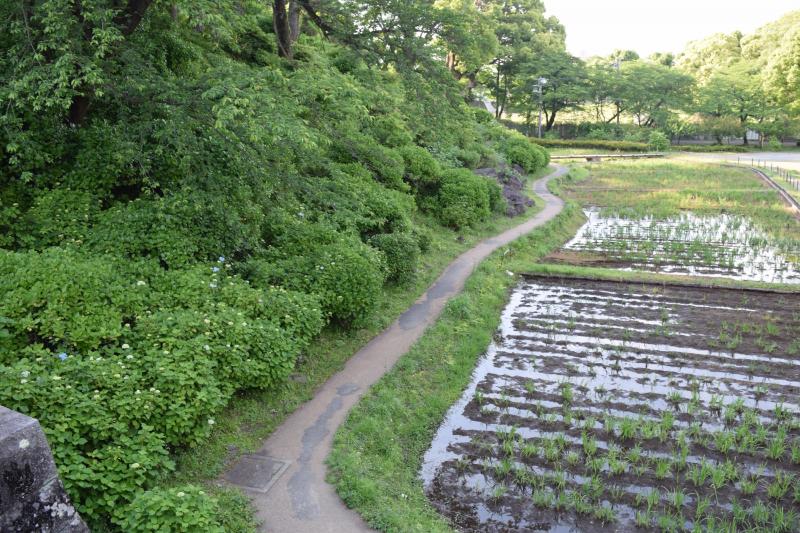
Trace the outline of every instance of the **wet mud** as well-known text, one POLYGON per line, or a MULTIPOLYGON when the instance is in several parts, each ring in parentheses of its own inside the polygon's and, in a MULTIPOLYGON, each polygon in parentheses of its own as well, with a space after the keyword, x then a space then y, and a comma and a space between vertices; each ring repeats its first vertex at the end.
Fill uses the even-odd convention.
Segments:
POLYGON ((800 494, 800 404, 800 295, 738 290, 536 277, 529 277, 517 287, 503 313, 501 325, 461 399, 452 407, 424 458, 422 476, 429 499, 460 531, 642 531, 672 524, 678 530, 737 513, 755 524, 767 508, 771 525, 774 513, 797 517, 800 494))

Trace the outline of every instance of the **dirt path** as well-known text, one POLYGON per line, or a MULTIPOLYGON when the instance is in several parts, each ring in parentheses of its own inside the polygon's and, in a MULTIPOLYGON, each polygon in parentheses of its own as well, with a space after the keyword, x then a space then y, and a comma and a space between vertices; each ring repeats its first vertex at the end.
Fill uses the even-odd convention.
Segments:
POLYGON ((496 236, 483 241, 454 260, 428 290, 399 318, 348 360, 344 369, 333 376, 319 389, 314 398, 299 408, 278 427, 256 454, 243 457, 224 476, 228 482, 244 488, 254 503, 263 531, 295 533, 352 532, 370 530, 358 514, 344 505, 331 485, 325 482, 326 470, 325 461, 330 451, 333 435, 351 408, 366 390, 394 365, 422 335, 426 328, 434 323, 449 299, 459 293, 475 266, 495 250, 526 234, 555 217, 563 208, 563 201, 547 191, 547 182, 566 173, 567 168, 557 167, 557 171, 533 183, 534 192, 545 201, 545 208, 531 219, 496 236))

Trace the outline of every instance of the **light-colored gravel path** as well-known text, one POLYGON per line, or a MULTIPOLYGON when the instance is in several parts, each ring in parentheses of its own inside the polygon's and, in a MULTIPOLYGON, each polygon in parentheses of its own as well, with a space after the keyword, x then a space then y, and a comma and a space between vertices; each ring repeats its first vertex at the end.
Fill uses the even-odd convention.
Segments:
POLYGON ((483 241, 454 260, 428 290, 399 318, 349 359, 343 370, 331 377, 317 392, 314 398, 299 408, 275 430, 256 454, 244 457, 228 471, 225 477, 228 482, 259 489, 245 489, 257 510, 257 516, 263 522, 262 530, 277 533, 314 533, 371 531, 359 515, 344 505, 331 485, 325 481, 326 469, 325 461, 330 451, 333 435, 351 408, 366 390, 394 365, 436 320, 448 300, 459 293, 475 266, 495 250, 526 234, 555 217, 563 208, 563 201, 547 191, 547 181, 566 174, 567 168, 557 167, 557 171, 533 183, 535 193, 545 201, 545 207, 532 218, 496 236, 483 241))

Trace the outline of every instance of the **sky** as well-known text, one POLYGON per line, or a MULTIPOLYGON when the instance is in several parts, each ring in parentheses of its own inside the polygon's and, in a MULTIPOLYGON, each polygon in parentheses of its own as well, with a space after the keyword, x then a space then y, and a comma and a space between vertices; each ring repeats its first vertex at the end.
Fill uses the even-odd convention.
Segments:
POLYGON ((547 14, 556 16, 566 28, 568 50, 574 55, 585 57, 596 55, 608 55, 616 49, 632 49, 644 57, 656 52, 681 52, 689 41, 697 40, 718 32, 728 33, 739 30, 746 34, 792 10, 800 9, 800 0, 620 0, 544 0, 547 14))

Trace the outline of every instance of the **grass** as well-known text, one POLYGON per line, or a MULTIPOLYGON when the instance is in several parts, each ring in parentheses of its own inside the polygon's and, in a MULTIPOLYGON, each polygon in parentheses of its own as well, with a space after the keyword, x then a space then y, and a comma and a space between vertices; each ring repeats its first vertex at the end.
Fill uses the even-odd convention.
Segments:
POLYGON ((526 269, 526 273, 551 276, 571 277, 624 282, 638 282, 668 285, 686 285, 713 288, 737 288, 768 291, 794 293, 800 292, 800 285, 737 280, 719 277, 678 276, 653 272, 629 271, 560 264, 550 264, 536 263, 526 269))
MULTIPOLYGON (((225 525, 228 532, 254 532, 254 523, 248 501, 238 490, 219 488, 213 483, 230 463, 243 454, 256 451, 262 443, 294 410, 313 397, 315 392, 329 377, 342 368, 347 360, 409 307, 440 274, 450 261, 485 238, 499 233, 532 217, 542 208, 541 199, 522 216, 513 218, 498 216, 466 232, 458 232, 444 228, 423 215, 418 215, 420 225, 433 229, 431 250, 422 256, 416 279, 409 285, 387 288, 379 301, 371 323, 363 329, 352 331, 329 328, 322 332, 297 364, 294 376, 279 390, 243 392, 236 396, 216 418, 215 430, 206 441, 196 447, 177 452, 176 471, 164 480, 165 484, 198 483, 204 484, 222 500, 221 508, 226 509, 225 525)), ((529 182, 552 172, 554 168, 548 167, 529 177, 529 182)))
POLYGON ((463 293, 450 301, 439 320, 407 354, 362 399, 336 434, 332 453, 329 458, 330 479, 347 505, 357 510, 371 526, 388 531, 450 531, 450 527, 427 501, 418 474, 422 457, 447 410, 459 396, 468 382, 476 360, 484 352, 499 321, 500 312, 516 279, 506 273, 524 270, 572 235, 582 221, 582 215, 574 205, 569 205, 555 220, 493 255, 481 264, 468 280, 463 293))
POLYGON ((798 184, 800 184, 800 173, 793 171, 790 172, 791 180, 784 174, 768 169, 761 168, 762 172, 773 178, 774 181, 780 185, 792 196, 796 199, 800 201, 800 188, 798 188, 798 184))

